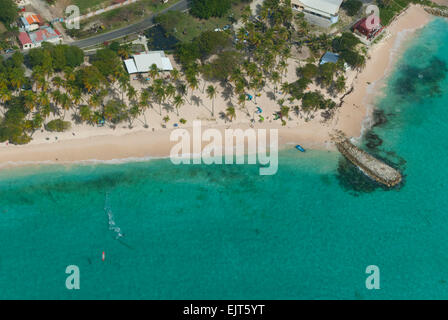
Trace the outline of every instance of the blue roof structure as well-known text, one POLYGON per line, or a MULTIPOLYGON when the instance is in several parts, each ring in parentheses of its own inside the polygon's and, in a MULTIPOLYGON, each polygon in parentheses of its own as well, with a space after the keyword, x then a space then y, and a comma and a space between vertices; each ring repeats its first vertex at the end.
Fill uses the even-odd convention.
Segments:
POLYGON ((320 64, 321 65, 327 63, 336 63, 338 61, 339 57, 339 55, 331 52, 326 52, 321 59, 320 64))

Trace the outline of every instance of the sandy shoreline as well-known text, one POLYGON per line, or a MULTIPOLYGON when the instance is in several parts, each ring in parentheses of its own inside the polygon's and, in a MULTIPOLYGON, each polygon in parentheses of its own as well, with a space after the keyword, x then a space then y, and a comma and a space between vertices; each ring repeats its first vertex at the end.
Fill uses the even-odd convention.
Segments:
MULTIPOLYGON (((264 124, 256 123, 254 128, 279 129, 279 145, 290 147, 290 145, 299 143, 306 148, 321 149, 334 149, 329 140, 329 134, 335 129, 341 130, 351 137, 359 137, 372 111, 374 98, 379 94, 383 84, 382 80, 389 74, 395 62, 403 50, 403 42, 417 30, 429 22, 432 18, 421 7, 413 5, 404 12, 388 27, 386 37, 369 49, 369 59, 364 69, 358 74, 352 71, 352 84, 348 83, 348 88, 353 85, 354 91, 345 97, 343 105, 339 109, 332 120, 323 123, 319 115, 307 122, 293 115, 284 128, 278 121, 274 122, 267 116, 264 124)), ((69 132, 59 133, 37 132, 30 144, 21 146, 7 145, 3 142, 0 146, 0 167, 44 163, 59 163, 105 161, 126 159, 167 157, 174 143, 169 140, 173 125, 179 119, 172 119, 167 125, 167 130, 156 124, 146 129, 142 123, 136 122, 133 129, 122 127, 114 130, 109 128, 97 128, 86 125, 75 126, 69 132)), ((227 123, 222 119, 211 119, 209 111, 205 104, 195 106, 183 106, 178 117, 187 119, 187 125, 183 127, 189 131, 194 118, 204 120, 203 127, 213 127, 222 131, 227 128, 245 129, 250 127, 250 117, 245 116, 243 111, 238 110, 236 121, 227 123)), ((263 115, 270 115, 277 110, 278 106, 263 95, 256 103, 263 107, 263 115)), ((291 82, 296 79, 295 70, 298 63, 292 59, 289 63, 289 69, 285 79, 291 82)), ((160 123, 165 114, 159 115, 153 110, 149 110, 148 117, 152 123, 160 123)), ((226 102, 216 100, 215 105, 217 114, 226 108, 226 102)), ((205 103, 209 103, 208 98, 198 90, 197 97, 205 103)), ((251 111, 257 106, 251 102, 247 104, 251 111)), ((169 116, 174 118, 175 113, 171 112, 169 116)))

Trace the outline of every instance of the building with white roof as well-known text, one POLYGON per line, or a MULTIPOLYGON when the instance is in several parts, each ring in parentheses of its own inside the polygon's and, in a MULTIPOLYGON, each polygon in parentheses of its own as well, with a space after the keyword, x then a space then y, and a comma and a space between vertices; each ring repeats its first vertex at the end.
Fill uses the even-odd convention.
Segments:
POLYGON ((124 61, 127 70, 129 74, 138 73, 144 73, 148 72, 153 64, 156 65, 159 71, 169 71, 173 70, 173 68, 170 59, 166 57, 164 51, 153 51, 148 53, 133 55, 132 59, 128 59, 124 61))
POLYGON ((294 9, 302 12, 306 15, 312 15, 328 20, 332 24, 338 22, 338 12, 342 3, 342 0, 292 0, 291 2, 293 10, 294 9))

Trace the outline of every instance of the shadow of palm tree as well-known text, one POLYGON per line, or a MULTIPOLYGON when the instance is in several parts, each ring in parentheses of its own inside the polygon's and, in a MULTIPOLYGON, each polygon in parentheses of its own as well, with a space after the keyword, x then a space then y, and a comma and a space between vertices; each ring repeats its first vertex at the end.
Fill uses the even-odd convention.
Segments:
POLYGON ((221 112, 223 111, 219 112, 219 117, 220 119, 225 121, 227 123, 229 120, 228 116, 223 112, 221 112))
POLYGON ((266 92, 267 97, 272 100, 275 101, 275 95, 273 91, 268 91, 270 92, 266 92))
POLYGON ((169 112, 173 112, 175 110, 171 104, 165 103, 161 105, 163 106, 162 108, 168 112, 169 114, 169 112))
POLYGON ((221 97, 225 100, 232 100, 230 99, 234 96, 233 87, 229 84, 227 84, 223 86, 223 90, 224 89, 221 93, 221 97))
POLYGON ((71 120, 75 122, 75 124, 81 124, 82 122, 82 120, 79 114, 75 113, 73 113, 71 117, 73 119, 71 120))
POLYGON ((203 103, 203 102, 201 98, 197 96, 193 95, 191 97, 192 104, 193 103, 197 106, 199 107, 201 103, 202 105, 203 103))

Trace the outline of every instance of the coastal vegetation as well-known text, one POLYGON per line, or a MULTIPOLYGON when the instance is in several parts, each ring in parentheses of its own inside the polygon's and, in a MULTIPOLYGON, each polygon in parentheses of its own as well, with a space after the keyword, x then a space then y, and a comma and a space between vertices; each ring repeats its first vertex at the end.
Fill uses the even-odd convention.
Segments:
MULTIPOLYGON (((327 119, 338 105, 334 99, 346 89, 346 68, 358 69, 364 67, 365 58, 360 41, 350 33, 346 32, 332 36, 310 32, 311 28, 302 15, 293 13, 289 0, 265 0, 256 17, 248 5, 241 10, 241 24, 235 31, 231 27, 217 31, 205 29, 190 40, 179 41, 174 50, 174 55, 180 67, 162 75, 154 64, 147 76, 139 75, 133 76, 140 84, 137 90, 131 83, 131 78, 124 68, 122 59, 127 59, 133 53, 130 45, 113 42, 103 47, 87 59, 80 49, 64 45, 55 45, 44 44, 43 48, 32 49, 26 57, 17 52, 9 59, 1 62, 0 71, 0 140, 17 144, 28 143, 36 130, 62 131, 70 129, 68 122, 114 127, 125 123, 130 129, 138 122, 148 129, 148 110, 152 110, 162 122, 162 128, 173 118, 180 123, 187 123, 180 113, 187 112, 192 105, 203 106, 210 114, 211 120, 218 116, 226 121, 234 121, 237 117, 246 117, 252 122, 256 121, 248 105, 248 99, 256 101, 261 94, 268 96, 277 107, 274 120, 279 119, 282 126, 290 122, 293 113, 308 120, 318 111, 327 119), (294 57, 293 52, 308 49, 311 56, 297 68, 297 78, 289 83, 286 76, 291 62, 294 57), (318 64, 318 59, 328 50, 339 54, 339 62, 318 64), (216 113, 215 102, 218 98, 226 100, 226 106, 216 113), (195 96, 195 92, 201 93, 210 104, 209 109, 195 96)), ((174 17, 184 17, 185 23, 198 20, 187 13, 169 12, 157 18, 161 28, 177 37, 180 30, 176 30, 179 22, 174 17)), ((241 5, 242 1, 232 1, 230 6, 241 5)))

